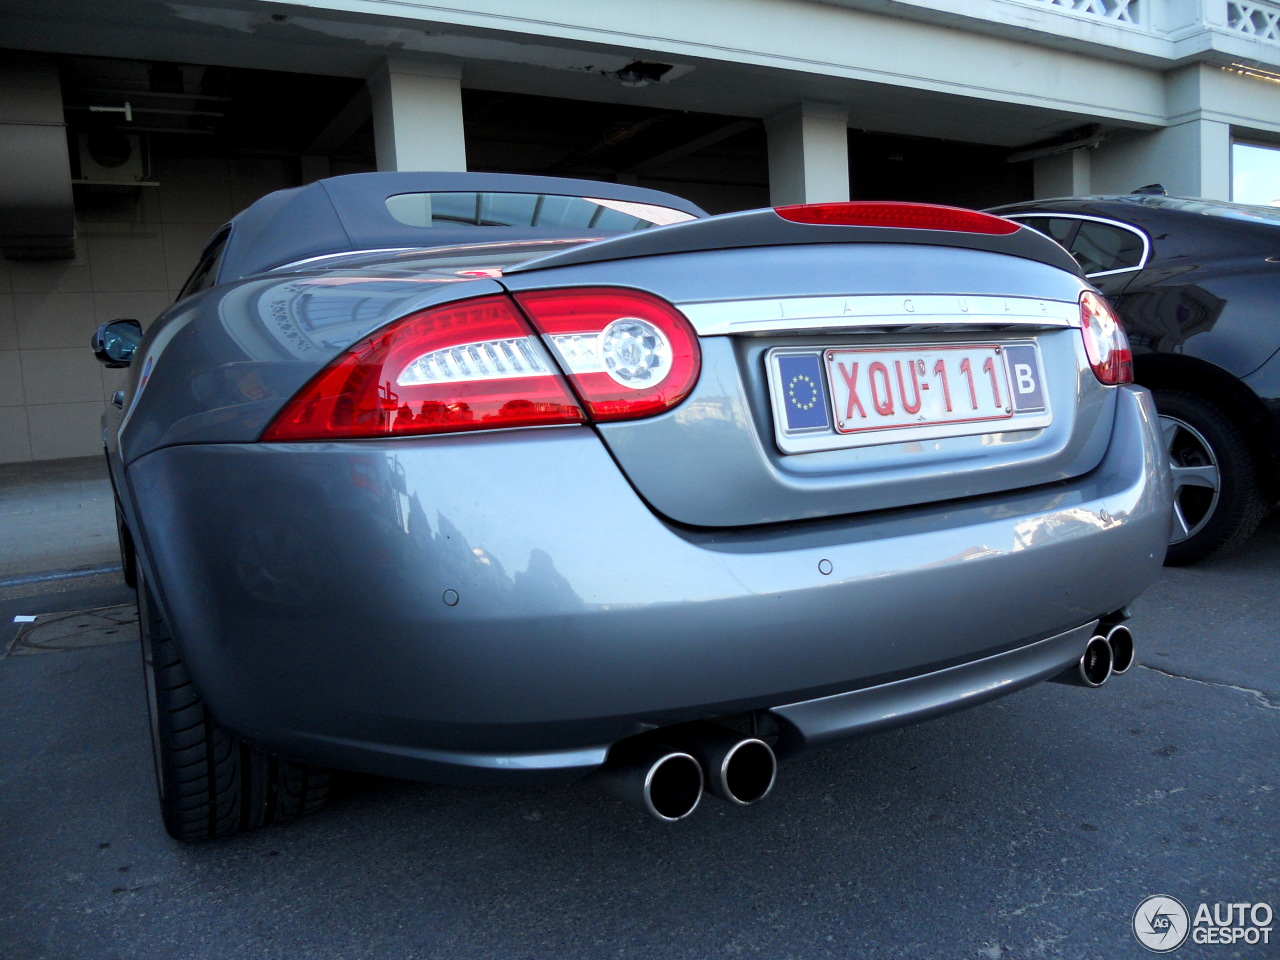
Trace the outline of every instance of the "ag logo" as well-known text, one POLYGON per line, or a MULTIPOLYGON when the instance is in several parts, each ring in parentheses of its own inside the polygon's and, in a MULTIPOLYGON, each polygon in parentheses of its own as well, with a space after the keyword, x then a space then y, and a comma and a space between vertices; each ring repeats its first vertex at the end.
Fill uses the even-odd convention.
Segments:
POLYGON ((1183 944, 1189 934, 1190 916, 1182 903, 1175 898, 1163 895, 1149 896, 1140 903, 1133 916, 1133 931, 1140 944, 1149 950, 1158 953, 1170 952, 1183 944))

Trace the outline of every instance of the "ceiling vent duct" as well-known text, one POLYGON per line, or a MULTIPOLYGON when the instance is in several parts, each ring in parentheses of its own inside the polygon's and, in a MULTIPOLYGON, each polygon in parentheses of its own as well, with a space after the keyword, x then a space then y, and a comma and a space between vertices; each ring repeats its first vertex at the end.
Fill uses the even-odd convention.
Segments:
POLYGON ((5 173, 0 179, 0 252, 9 259, 66 258, 74 256, 75 223, 70 167, 58 69, 53 59, 9 53, 0 59, 0 169, 5 173))

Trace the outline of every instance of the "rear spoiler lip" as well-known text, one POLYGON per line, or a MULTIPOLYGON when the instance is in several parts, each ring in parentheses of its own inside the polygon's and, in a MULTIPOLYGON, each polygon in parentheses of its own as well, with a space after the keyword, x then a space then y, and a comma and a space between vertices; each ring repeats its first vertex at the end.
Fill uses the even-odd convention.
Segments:
POLYGON ((1026 225, 1006 236, 939 230, 888 227, 803 224, 785 220, 772 207, 682 222, 610 238, 544 256, 504 269, 504 274, 510 275, 560 267, 632 258, 721 250, 819 243, 893 243, 955 247, 999 253, 1044 263, 1083 278, 1083 272, 1073 257, 1057 243, 1026 225))

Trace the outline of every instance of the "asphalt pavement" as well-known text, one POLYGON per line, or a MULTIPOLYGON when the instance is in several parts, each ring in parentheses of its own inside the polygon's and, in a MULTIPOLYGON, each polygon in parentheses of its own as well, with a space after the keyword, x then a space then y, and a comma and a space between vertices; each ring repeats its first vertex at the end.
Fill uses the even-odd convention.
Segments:
POLYGON ((31 584, 63 579, 81 579, 117 572, 119 562, 112 492, 103 456, 31 463, 0 464, 0 598, 18 592, 39 592, 39 589, 18 590, 31 584))
MULTIPOLYGON (((783 764, 776 792, 758 807, 738 811, 710 797, 687 822, 668 826, 649 820, 586 783, 539 789, 463 789, 365 777, 347 777, 327 810, 303 821, 211 844, 183 847, 164 835, 156 808, 138 649, 128 629, 128 592, 111 573, 50 580, 0 595, 0 956, 6 960, 473 958, 1100 958, 1150 957, 1133 933, 1134 910, 1153 894, 1175 897, 1191 911, 1264 903, 1280 911, 1280 522, 1273 517, 1254 540, 1233 557, 1189 569, 1171 570, 1133 607, 1139 665, 1096 691, 1048 683, 940 720, 816 751, 783 764), (80 632, 58 628, 60 612, 99 610, 80 632), (41 634, 12 619, 40 614, 41 634)), ((1269 944, 1187 942, 1168 955, 1178 958, 1280 957, 1273 921, 1269 944)))

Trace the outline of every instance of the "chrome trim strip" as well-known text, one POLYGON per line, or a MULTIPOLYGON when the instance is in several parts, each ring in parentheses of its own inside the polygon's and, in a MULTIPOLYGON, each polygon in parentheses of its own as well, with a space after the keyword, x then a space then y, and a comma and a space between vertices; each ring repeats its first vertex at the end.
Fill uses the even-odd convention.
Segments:
POLYGON ((397 253, 420 249, 415 247, 395 247, 389 248, 354 249, 314 256, 294 261, 275 267, 270 268, 267 273, 280 272, 339 258, 366 255, 390 253, 397 253))
POLYGON ((1081 326, 1078 302, 1012 297, 933 295, 854 295, 839 297, 805 297, 686 303, 677 304, 700 336, 915 326, 979 326, 1051 328, 1081 326))
POLYGON ((1124 273, 1137 272, 1143 269, 1141 266, 1135 266, 1133 267, 1119 268, 1111 270, 1094 272, 1086 275, 1088 279, 1100 277, 1116 275, 1124 273))

